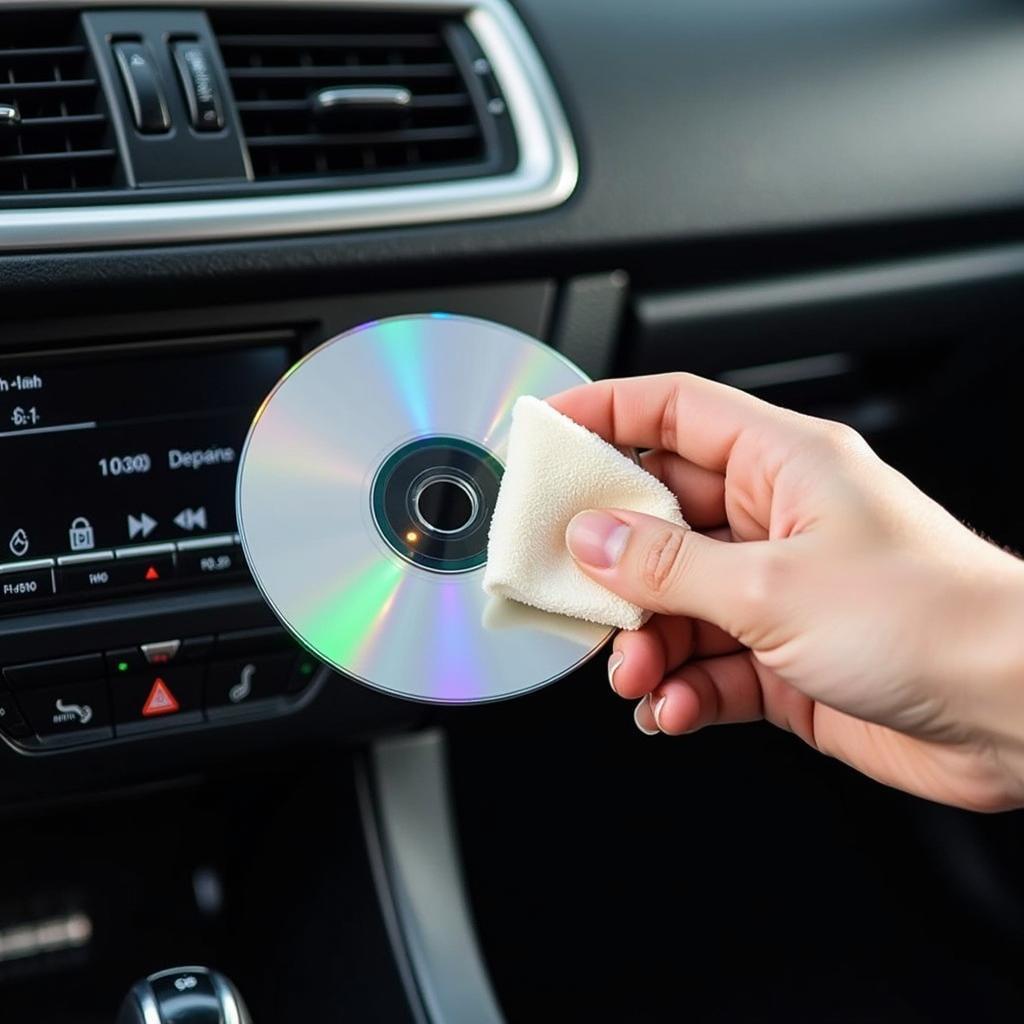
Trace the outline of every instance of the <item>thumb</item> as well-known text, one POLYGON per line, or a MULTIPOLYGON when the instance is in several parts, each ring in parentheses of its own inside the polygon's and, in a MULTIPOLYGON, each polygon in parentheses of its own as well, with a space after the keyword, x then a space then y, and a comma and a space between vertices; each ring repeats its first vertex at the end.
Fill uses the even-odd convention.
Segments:
POLYGON ((735 635, 756 625, 752 620, 762 577, 758 567, 767 542, 730 543, 716 540, 658 518, 624 510, 590 510, 577 514, 568 525, 565 542, 581 570, 605 588, 648 611, 701 618, 735 635))

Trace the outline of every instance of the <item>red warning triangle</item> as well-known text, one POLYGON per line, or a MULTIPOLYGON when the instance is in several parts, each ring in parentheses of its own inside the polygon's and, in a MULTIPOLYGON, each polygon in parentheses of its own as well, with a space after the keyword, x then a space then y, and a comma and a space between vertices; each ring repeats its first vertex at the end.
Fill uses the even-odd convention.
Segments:
POLYGON ((155 567, 151 565, 148 568, 145 574, 145 578, 147 581, 156 580, 160 578, 158 572, 155 567))
POLYGON ((175 712, 179 710, 180 705, 163 679, 158 677, 155 681, 143 706, 141 712, 144 717, 148 717, 175 712))

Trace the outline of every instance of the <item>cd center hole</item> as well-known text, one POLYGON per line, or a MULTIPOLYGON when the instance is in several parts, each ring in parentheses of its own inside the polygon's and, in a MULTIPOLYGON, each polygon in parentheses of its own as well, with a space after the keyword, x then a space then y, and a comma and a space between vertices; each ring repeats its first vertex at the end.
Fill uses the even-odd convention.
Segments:
POLYGON ((422 524, 438 533, 455 533, 469 525, 475 518, 479 507, 477 497, 464 481, 450 477, 442 477, 427 481, 416 494, 414 504, 416 514, 422 524))

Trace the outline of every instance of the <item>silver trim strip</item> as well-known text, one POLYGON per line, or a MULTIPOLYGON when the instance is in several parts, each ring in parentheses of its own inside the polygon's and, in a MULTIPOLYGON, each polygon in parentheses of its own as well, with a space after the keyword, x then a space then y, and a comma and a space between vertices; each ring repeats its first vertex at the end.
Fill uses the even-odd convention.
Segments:
POLYGON ((503 1024, 504 1018, 492 988, 477 940, 459 862, 454 816, 451 809, 443 735, 437 730, 380 742, 371 749, 377 827, 386 878, 421 1000, 431 1024, 503 1024))
POLYGON ((176 542, 177 551, 184 551, 224 546, 231 546, 235 544, 235 534, 219 534, 190 539, 180 540, 176 542))
MULTIPOLYGON (((305 0, 309 5, 461 13, 482 48, 505 97, 519 147, 519 164, 510 174, 460 181, 270 196, 0 211, 0 251, 27 251, 239 239, 415 225, 534 212, 561 204, 572 194, 578 179, 578 160, 568 126, 549 76, 530 38, 506 0, 305 0)), ((286 0, 214 0, 204 6, 284 6, 286 0)), ((0 5, 23 8, 69 6, 61 0, 0 0, 0 5)), ((160 6, 194 6, 194 0, 150 0, 160 6)), ((108 0, 103 6, 144 6, 137 0, 108 0)))
POLYGON ((57 564, 61 566, 112 560, 115 552, 111 549, 103 549, 77 554, 57 556, 57 564))
POLYGON ((395 964, 415 1024, 429 1024, 409 958, 389 878, 389 870, 385 856, 368 764, 364 758, 356 762, 355 778, 358 803, 369 865, 385 929, 395 960, 395 964))
POLYGON ((0 574, 7 573, 52 567, 55 564, 53 558, 39 558, 15 562, 0 564, 0 574))
POLYGON ((115 556, 119 559, 138 557, 145 557, 171 553, 175 552, 175 546, 173 542, 166 542, 143 545, 115 548, 115 556))

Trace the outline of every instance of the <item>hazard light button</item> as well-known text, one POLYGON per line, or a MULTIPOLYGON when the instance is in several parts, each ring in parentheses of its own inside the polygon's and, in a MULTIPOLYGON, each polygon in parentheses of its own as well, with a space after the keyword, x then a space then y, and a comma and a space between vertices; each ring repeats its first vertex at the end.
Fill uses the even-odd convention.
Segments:
POLYGON ((180 711, 180 704, 166 682, 162 677, 158 677, 154 681, 141 711, 142 716, 146 718, 180 711))
POLYGON ((199 665, 169 667, 154 666, 150 672, 116 676, 111 679, 111 692, 116 730, 119 736, 164 727, 197 723, 203 721, 202 702, 203 666, 199 665))

